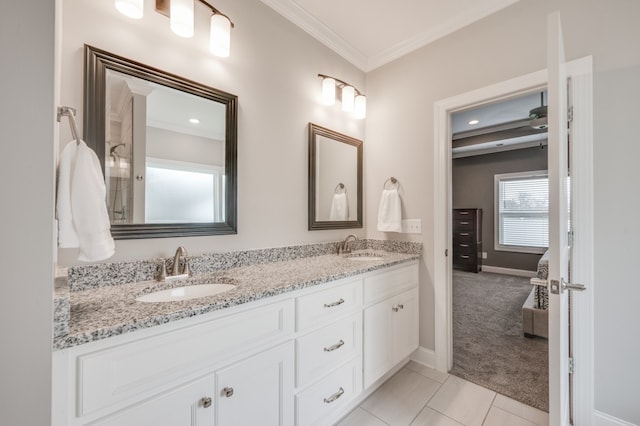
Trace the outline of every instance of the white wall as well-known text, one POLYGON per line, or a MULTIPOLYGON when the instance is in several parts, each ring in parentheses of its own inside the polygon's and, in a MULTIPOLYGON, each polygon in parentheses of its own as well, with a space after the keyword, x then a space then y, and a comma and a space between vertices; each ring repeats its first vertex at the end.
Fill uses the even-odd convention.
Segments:
POLYGON ((0 50, 2 57, 0 64, 0 91, 2 98, 0 105, 0 126, 3 130, 2 151, 4 160, 0 169, 0 197, 3 201, 0 210, 0 267, 1 275, 0 320, 0 425, 50 425, 51 413, 51 356, 52 334, 53 241, 54 111, 54 45, 55 1, 41 2, 3 2, 0 17, 0 50))
POLYGON ((635 219, 640 208, 640 198, 635 187, 640 178, 637 120, 640 95, 640 51, 637 46, 640 36, 640 3, 633 0, 596 1, 592 0, 522 0, 511 7, 367 74, 368 115, 366 124, 367 146, 365 153, 366 213, 367 237, 378 238, 384 236, 375 230, 375 215, 381 184, 390 175, 397 177, 404 188, 405 218, 423 218, 423 235, 410 238, 424 242, 425 250, 421 278, 420 345, 434 350, 434 311, 432 274, 434 262, 433 243, 434 228, 433 207, 433 103, 439 100, 545 68, 546 64, 546 15, 556 9, 561 9, 568 60, 592 54, 594 58, 595 203, 596 259, 595 323, 596 409, 632 423, 640 424, 640 410, 637 405, 637 385, 640 381, 640 369, 637 364, 640 353, 640 341, 638 337, 640 287, 635 264, 635 242, 640 240, 640 230, 635 219))
MULTIPOLYGON (((336 240, 344 237, 345 231, 307 231, 307 122, 312 122, 359 139, 364 139, 364 123, 340 111, 340 104, 330 107, 321 106, 319 73, 326 73, 347 81, 364 91, 364 74, 263 4, 258 0, 218 0, 215 6, 233 19, 231 57, 226 59, 217 58, 208 53, 208 20, 206 12, 197 4, 196 38, 183 39, 171 33, 167 18, 153 11, 153 1, 145 0, 145 17, 138 21, 128 19, 116 11, 111 1, 80 0, 63 0, 61 102, 82 109, 83 47, 85 43, 237 95, 239 99, 238 142, 238 235, 226 236, 116 241, 116 255, 110 261, 170 256, 179 245, 185 245, 191 254, 232 249, 269 247, 293 244, 336 240)), ((75 250, 60 250, 60 265, 77 264, 75 250)), ((63 127, 60 140, 70 140, 70 133, 63 127)))

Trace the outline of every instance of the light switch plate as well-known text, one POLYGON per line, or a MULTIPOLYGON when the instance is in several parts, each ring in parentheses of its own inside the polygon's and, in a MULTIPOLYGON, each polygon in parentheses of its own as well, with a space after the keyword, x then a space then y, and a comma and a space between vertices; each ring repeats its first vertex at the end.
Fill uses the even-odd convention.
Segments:
POLYGON ((421 225, 421 219, 404 219, 401 223, 402 229, 402 233, 418 234, 422 234, 421 225))
POLYGON ((482 259, 487 259, 487 252, 482 252, 482 259))

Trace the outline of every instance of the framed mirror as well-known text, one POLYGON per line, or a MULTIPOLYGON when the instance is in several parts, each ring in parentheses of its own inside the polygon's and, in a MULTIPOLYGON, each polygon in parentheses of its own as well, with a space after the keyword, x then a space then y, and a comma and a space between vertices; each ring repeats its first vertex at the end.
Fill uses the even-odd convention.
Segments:
POLYGON ((231 234, 237 233, 237 97, 233 95, 90 46, 85 45, 84 140, 96 153, 102 165, 107 189, 107 203, 113 238, 124 239, 231 234))
POLYGON ((362 175, 363 145, 362 141, 317 125, 309 122, 308 138, 309 156, 308 222, 309 230, 360 228, 363 226, 362 199, 362 175))

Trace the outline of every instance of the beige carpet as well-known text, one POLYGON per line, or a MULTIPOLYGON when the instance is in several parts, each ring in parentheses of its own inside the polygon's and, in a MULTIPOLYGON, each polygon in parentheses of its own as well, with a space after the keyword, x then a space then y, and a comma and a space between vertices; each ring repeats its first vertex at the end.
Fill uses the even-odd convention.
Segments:
POLYGON ((453 276, 453 353, 454 365, 450 373, 529 405, 548 412, 548 344, 545 338, 527 338, 523 336, 521 308, 531 289, 528 278, 482 272, 478 274, 454 271, 453 276))

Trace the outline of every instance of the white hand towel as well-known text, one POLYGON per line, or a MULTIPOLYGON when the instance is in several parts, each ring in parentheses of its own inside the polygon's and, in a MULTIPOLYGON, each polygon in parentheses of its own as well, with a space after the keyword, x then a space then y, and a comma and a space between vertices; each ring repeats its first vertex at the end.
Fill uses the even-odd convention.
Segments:
POLYGON ((390 232, 401 232, 402 229, 401 224, 402 209, 400 196, 397 189, 384 189, 381 197, 378 214, 378 223, 377 227, 379 231, 390 232))
POLYGON ((78 238, 73 225, 73 219, 71 209, 71 179, 73 170, 75 166, 75 158, 77 150, 77 143, 74 141, 66 145, 61 154, 58 169, 56 211, 58 222, 58 245, 62 248, 74 248, 79 246, 78 238))
POLYGON ((335 193, 333 197, 330 212, 330 221, 344 221, 348 220, 349 214, 347 194, 346 192, 342 193, 335 193))
MULTIPOLYGON (((61 237, 59 241, 62 247, 79 247, 79 254, 78 259, 82 261, 96 261, 103 260, 112 256, 115 250, 115 245, 110 232, 110 222, 107 211, 106 202, 106 188, 99 161, 95 153, 81 140, 78 144, 74 141, 69 144, 77 145, 75 155, 67 154, 72 157, 70 162, 61 160, 59 171, 59 183, 58 216, 61 237), (74 234, 77 241, 72 241, 74 234)), ((66 150, 73 150, 68 144, 63 151, 63 158, 66 150)))

